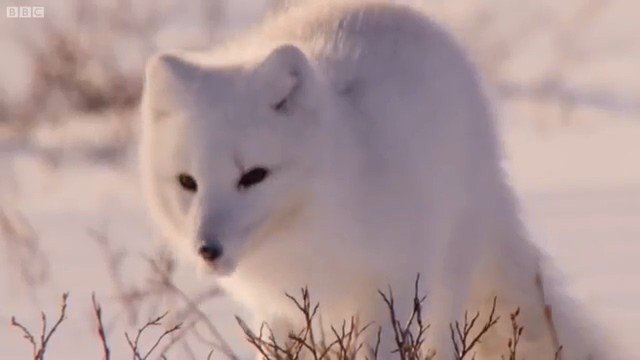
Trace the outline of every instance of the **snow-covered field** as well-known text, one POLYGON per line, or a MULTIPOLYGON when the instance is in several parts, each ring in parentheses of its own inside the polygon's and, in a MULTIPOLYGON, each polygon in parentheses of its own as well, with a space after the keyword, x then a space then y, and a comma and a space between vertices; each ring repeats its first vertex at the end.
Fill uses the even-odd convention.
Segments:
MULTIPOLYGON (((542 133, 524 124, 504 124, 503 132, 513 180, 524 205, 525 216, 536 241, 551 254, 567 278, 572 293, 585 303, 605 329, 627 347, 634 345, 640 332, 640 261, 640 168, 634 160, 640 153, 640 122, 615 122, 572 126, 542 133)), ((3 358, 25 358, 30 350, 16 329, 6 327, 12 314, 34 326, 39 319, 39 307, 55 314, 61 291, 71 292, 69 320, 63 324, 50 349, 52 359, 97 357, 100 351, 90 310, 90 294, 94 290, 102 301, 107 318, 118 311, 119 305, 110 300, 113 289, 104 253, 91 234, 95 231, 106 231, 115 244, 128 247, 134 254, 127 279, 139 278, 135 271, 145 272, 144 259, 136 260, 135 253, 152 253, 154 246, 151 228, 144 214, 133 162, 119 169, 73 160, 52 172, 44 162, 19 153, 3 154, 2 170, 14 170, 19 189, 14 203, 37 231, 44 256, 49 260, 51 280, 32 296, 21 284, 12 252, 3 251, 0 290, 0 324, 0 352, 3 358)), ((230 342, 239 343, 240 335, 231 315, 243 311, 223 300, 207 305, 213 320, 227 335, 230 342)), ((110 331, 110 338, 115 354, 127 354, 122 324, 110 331)), ((182 269, 182 286, 194 289, 211 281, 205 277, 195 279, 190 273, 193 269, 182 269)), ((3 188, 8 185, 3 177, 3 188)))
MULTIPOLYGON (((640 9, 639 5, 622 0, 611 2, 600 21, 589 27, 591 41, 564 60, 568 68, 555 69, 546 55, 552 42, 544 32, 526 39, 527 47, 509 60, 493 77, 503 83, 533 84, 542 72, 559 71, 569 84, 568 89, 603 89, 614 92, 617 102, 601 96, 579 98, 569 121, 537 102, 509 98, 500 103, 503 109, 500 122, 509 171, 523 207, 523 215, 536 242, 549 253, 565 276, 571 293, 585 304, 601 326, 618 342, 631 351, 631 359, 640 358, 640 349, 635 345, 640 338, 640 167, 640 113, 633 103, 640 91, 640 45, 637 41, 640 26, 630 22, 640 9), (594 60, 585 62, 576 61, 575 56, 594 60)), ((93 290, 102 304, 114 360, 130 357, 123 331, 135 331, 154 310, 156 315, 166 310, 182 309, 184 305, 178 297, 162 299, 155 310, 146 305, 137 321, 129 322, 116 295, 118 289, 108 262, 109 254, 97 239, 107 238, 112 248, 128 250, 121 269, 126 285, 146 283, 149 266, 144 256, 156 254, 159 243, 146 216, 141 198, 133 149, 121 162, 96 161, 67 146, 59 161, 43 156, 37 149, 0 135, 0 224, 11 222, 16 233, 8 235, 0 230, 0 359, 30 359, 30 347, 16 328, 8 326, 13 315, 32 329, 38 329, 41 308, 51 315, 50 324, 57 314, 61 292, 70 291, 68 318, 54 337, 48 351, 48 359, 98 359, 101 352, 91 308, 91 294, 93 290), (25 279, 31 279, 32 286, 25 285, 25 279)), ((232 315, 247 313, 222 297, 208 302, 203 308, 240 355, 248 353, 232 315)), ((175 282, 191 295, 211 284, 213 280, 203 275, 194 277, 195 269, 179 264, 175 282)), ((461 23, 467 17, 458 14, 481 3, 451 1, 440 17, 453 28, 465 30, 461 23)), ((499 20, 523 10, 502 0, 492 0, 499 20)), ((577 0, 569 0, 565 6, 549 12, 558 16, 546 19, 549 23, 570 18, 577 0)), ((193 337, 189 342, 199 358, 206 358, 208 345, 193 337)), ((71 141, 75 130, 54 141, 54 145, 71 141)), ((101 131, 88 127, 81 131, 91 139, 101 131)), ((238 5, 236 11, 243 17, 256 15, 238 5)))
MULTIPOLYGON (((640 168, 637 164, 640 151, 640 123, 593 124, 582 127, 562 129, 550 134, 534 134, 515 129, 506 132, 506 141, 515 183, 523 203, 527 221, 535 239, 554 259, 567 278, 572 294, 587 304, 595 316, 610 334, 628 347, 637 344, 640 327, 640 264, 638 260, 640 253, 640 168)), ((633 359, 640 356, 636 345, 633 359)))

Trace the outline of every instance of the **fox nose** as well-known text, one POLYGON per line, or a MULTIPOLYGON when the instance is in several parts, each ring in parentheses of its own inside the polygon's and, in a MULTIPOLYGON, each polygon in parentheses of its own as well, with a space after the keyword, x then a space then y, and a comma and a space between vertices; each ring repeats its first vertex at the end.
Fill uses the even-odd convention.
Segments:
POLYGON ((202 244, 198 250, 198 253, 205 261, 212 262, 216 260, 222 256, 223 252, 222 246, 217 242, 214 242, 202 244))

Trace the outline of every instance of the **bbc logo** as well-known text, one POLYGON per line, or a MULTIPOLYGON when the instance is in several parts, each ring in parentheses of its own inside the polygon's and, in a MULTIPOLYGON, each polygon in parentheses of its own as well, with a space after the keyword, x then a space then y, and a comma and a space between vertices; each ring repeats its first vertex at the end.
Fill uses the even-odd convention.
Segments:
POLYGON ((6 18, 44 18, 45 8, 41 6, 6 6, 6 18))

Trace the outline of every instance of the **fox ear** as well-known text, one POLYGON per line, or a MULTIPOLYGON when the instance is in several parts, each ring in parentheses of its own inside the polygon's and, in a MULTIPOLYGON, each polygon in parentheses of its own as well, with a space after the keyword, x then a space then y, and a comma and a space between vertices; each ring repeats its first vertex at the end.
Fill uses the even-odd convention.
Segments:
POLYGON ((169 83, 174 82, 170 85, 179 85, 176 83, 188 83, 198 78, 198 77, 202 72, 202 68, 198 65, 189 61, 177 54, 166 53, 164 54, 157 55, 150 59, 146 68, 146 79, 148 82, 163 83, 169 83))
POLYGON ((259 83, 257 87, 264 95, 263 97, 269 106, 275 111, 282 113, 288 113, 295 105, 305 105, 310 95, 312 80, 312 69, 304 53, 297 47, 293 45, 282 45, 272 51, 262 63, 256 68, 255 73, 256 81, 259 83))
POLYGON ((185 89, 190 88, 194 88, 204 75, 203 69, 197 64, 191 62, 176 54, 161 54, 155 56, 148 61, 145 72, 143 104, 147 110, 151 110, 151 114, 156 118, 160 118, 168 112, 171 107, 176 101, 180 101, 181 97, 185 95, 185 89))

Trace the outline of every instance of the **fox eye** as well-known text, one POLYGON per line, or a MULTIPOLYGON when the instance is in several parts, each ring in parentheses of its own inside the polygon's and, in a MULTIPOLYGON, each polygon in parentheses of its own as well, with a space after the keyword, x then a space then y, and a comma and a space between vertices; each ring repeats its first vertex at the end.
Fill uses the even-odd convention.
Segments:
POLYGON ((252 186, 253 186, 263 181, 269 174, 269 170, 263 167, 255 167, 243 173, 237 183, 237 190, 245 190, 252 186))
POLYGON ((182 173, 178 174, 177 179, 180 185, 183 189, 188 191, 191 192, 196 192, 197 190, 197 183, 195 179, 190 175, 186 173, 182 173))

